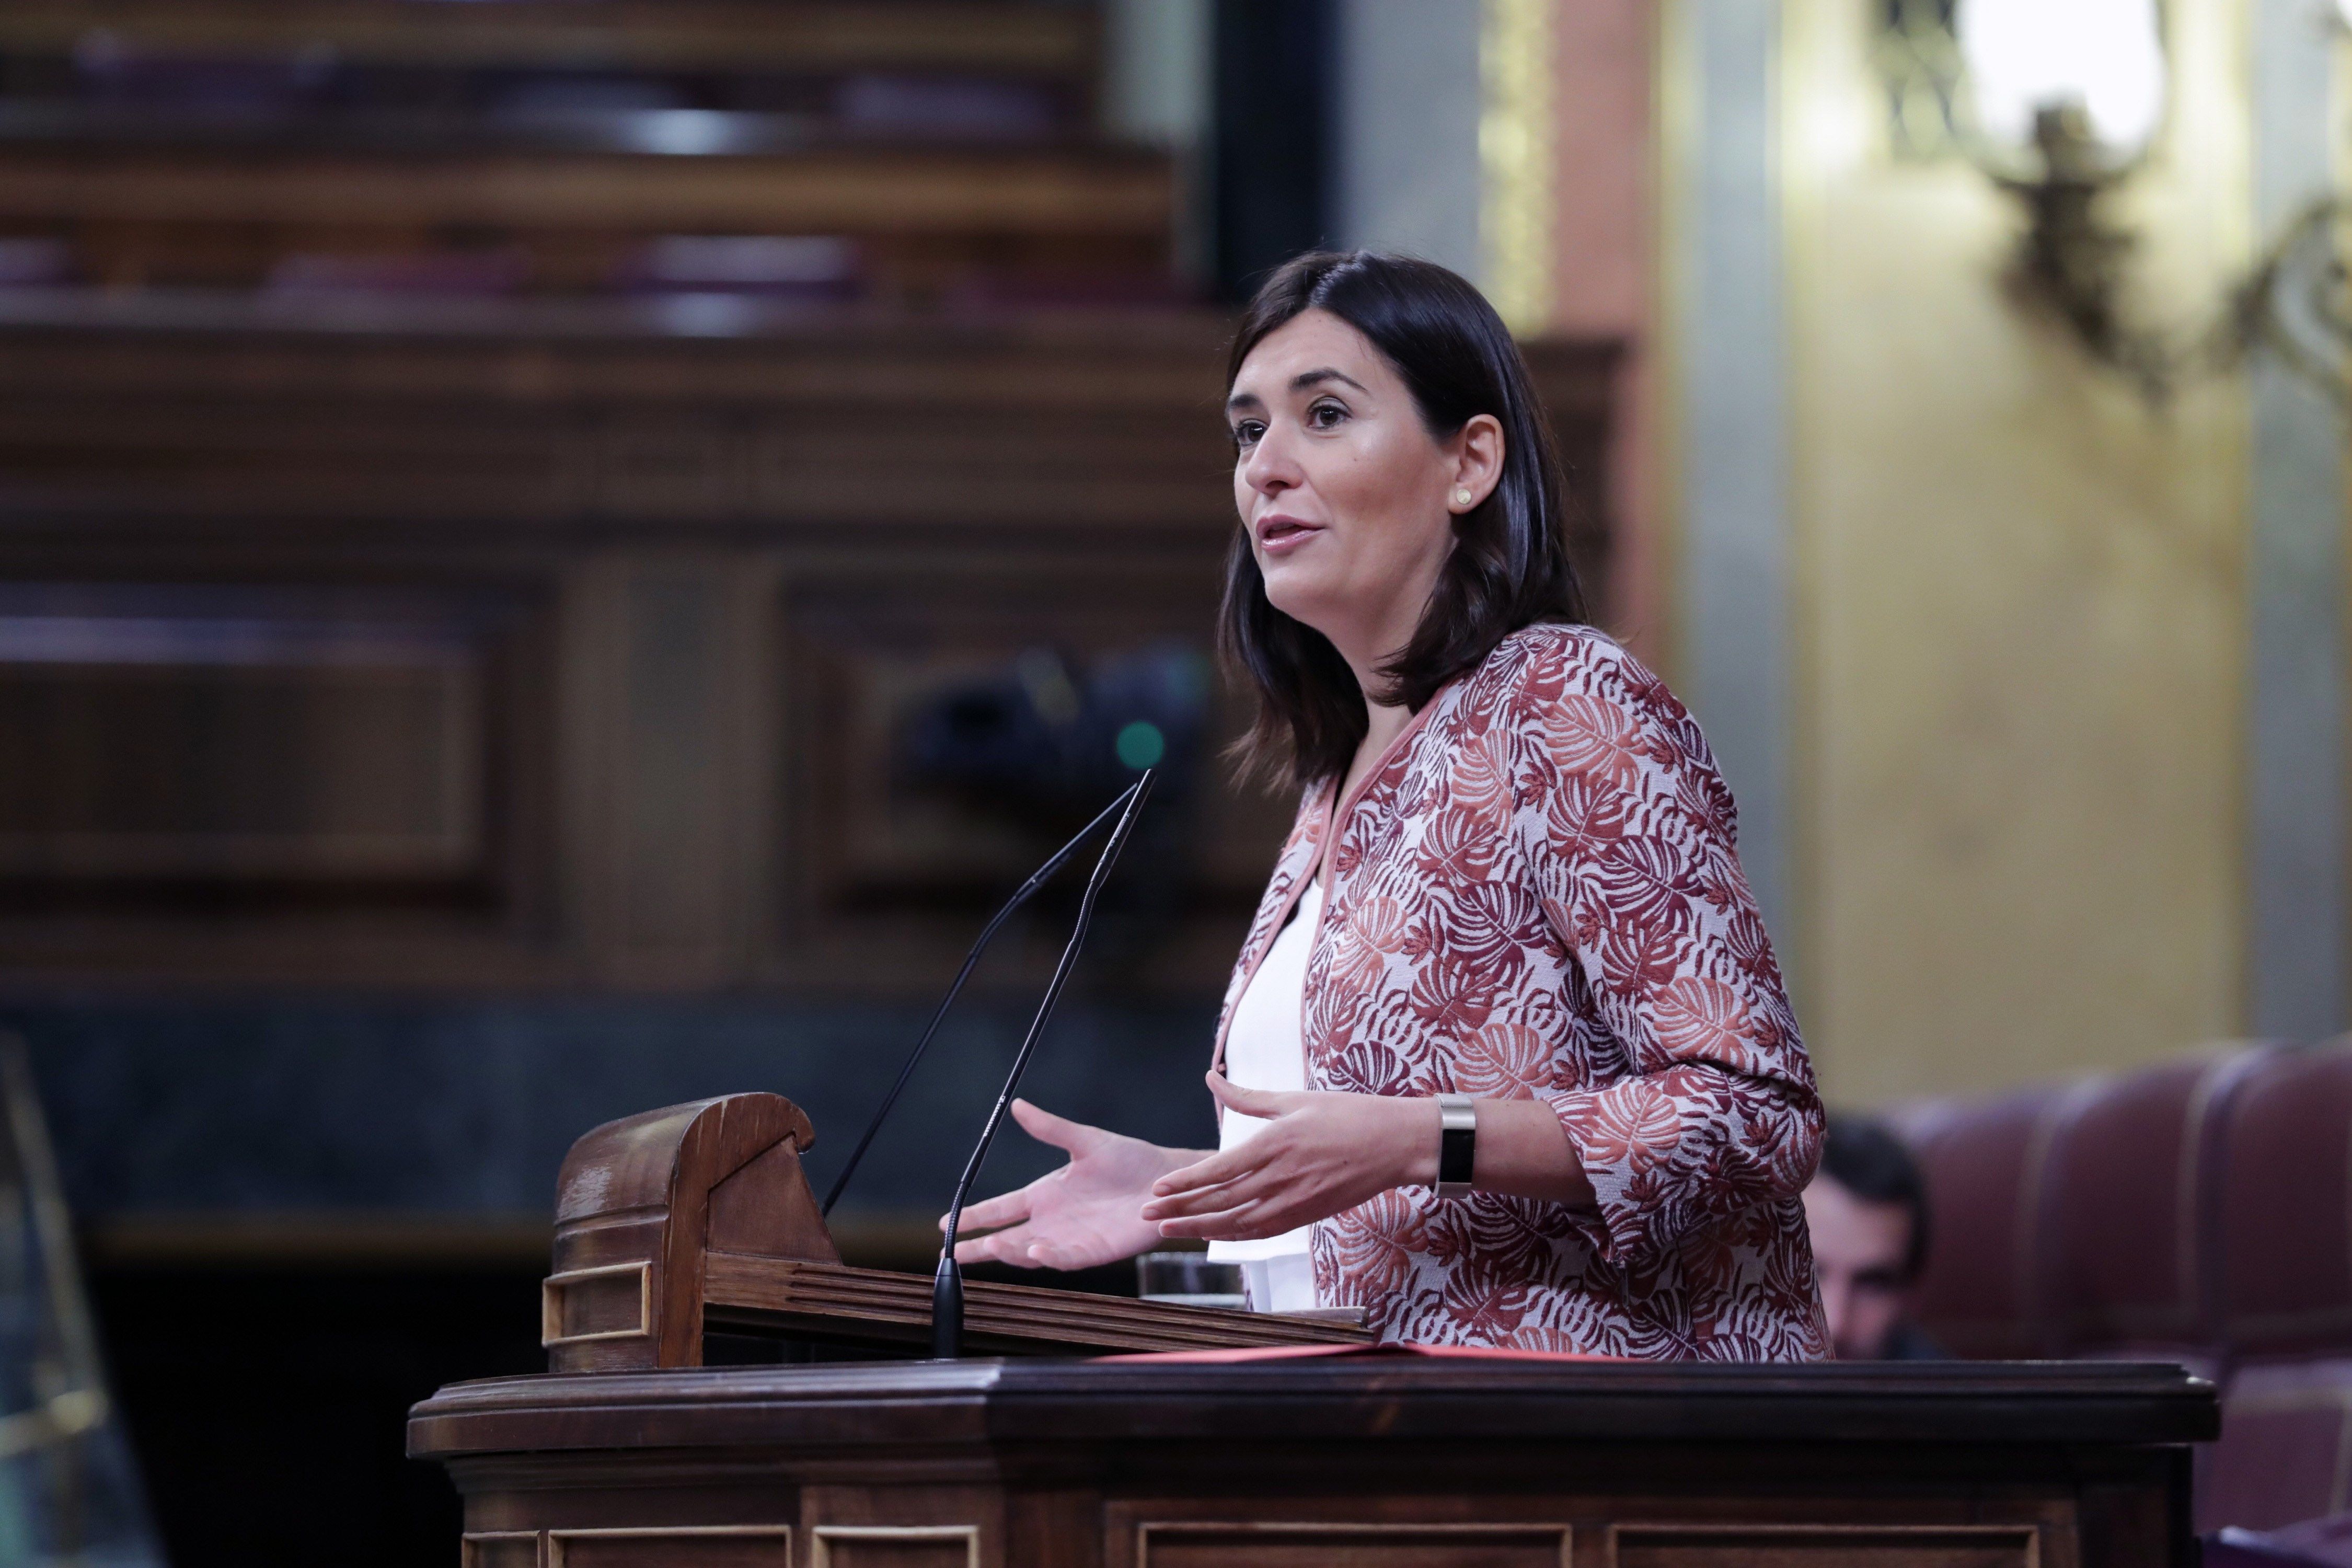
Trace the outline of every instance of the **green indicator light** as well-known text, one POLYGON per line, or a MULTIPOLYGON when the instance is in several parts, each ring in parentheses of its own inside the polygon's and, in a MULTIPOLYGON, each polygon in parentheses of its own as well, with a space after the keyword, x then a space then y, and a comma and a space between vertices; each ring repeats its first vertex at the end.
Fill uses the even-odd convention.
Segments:
POLYGON ((1118 732, 1115 742, 1116 755, 1125 766, 1138 771, 1157 765, 1166 754, 1166 742, 1160 729, 1147 721, 1139 721, 1129 723, 1118 732))

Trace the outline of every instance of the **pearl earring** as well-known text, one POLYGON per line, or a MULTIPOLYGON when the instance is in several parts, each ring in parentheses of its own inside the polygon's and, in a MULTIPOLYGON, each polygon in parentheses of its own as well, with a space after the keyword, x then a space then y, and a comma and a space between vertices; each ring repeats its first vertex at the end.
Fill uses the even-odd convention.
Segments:
POLYGON ((1452 502, 1458 507, 1469 507, 1473 499, 1473 493, 1468 487, 1456 487, 1452 493, 1452 502))

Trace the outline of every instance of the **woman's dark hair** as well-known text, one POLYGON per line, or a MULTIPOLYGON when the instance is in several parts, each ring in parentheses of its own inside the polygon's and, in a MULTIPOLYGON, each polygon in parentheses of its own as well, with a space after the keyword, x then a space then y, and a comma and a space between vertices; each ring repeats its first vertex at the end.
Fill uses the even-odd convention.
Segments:
MULTIPOLYGON (((1580 622, 1585 615, 1582 593, 1568 553, 1559 464, 1550 431, 1509 331, 1475 287, 1448 269, 1419 259, 1360 251, 1304 253, 1273 272, 1251 301, 1228 357, 1229 390, 1247 356, 1266 336, 1309 310, 1328 310, 1362 333, 1399 372, 1432 436, 1448 439, 1476 415, 1490 415, 1502 425, 1505 456, 1499 480, 1483 502, 1454 520, 1455 543, 1411 640, 1381 670, 1390 687, 1381 696, 1417 711, 1451 679, 1479 665, 1508 634, 1536 622, 1580 622)), ((1259 699, 1254 727, 1234 750, 1247 773, 1288 774, 1300 785, 1343 775, 1367 731, 1364 697, 1349 667, 1325 637, 1272 606, 1245 531, 1237 533, 1229 554, 1219 633, 1219 651, 1230 668, 1246 674, 1259 699)))

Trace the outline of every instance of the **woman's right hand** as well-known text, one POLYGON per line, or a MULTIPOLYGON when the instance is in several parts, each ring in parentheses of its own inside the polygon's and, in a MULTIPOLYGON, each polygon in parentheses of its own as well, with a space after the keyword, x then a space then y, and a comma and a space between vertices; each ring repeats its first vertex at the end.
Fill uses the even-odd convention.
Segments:
POLYGON ((1150 1250, 1161 1240, 1159 1226, 1139 1217, 1156 1180, 1202 1157, 1192 1152, 1171 1150, 1056 1117, 1018 1099, 1010 1110, 1029 1136, 1069 1152, 1067 1164, 1016 1191, 966 1206, 956 1252, 960 1264, 993 1260, 1020 1266, 1073 1269, 1107 1264, 1150 1250), (968 1239, 961 1237, 975 1230, 992 1233, 968 1239))

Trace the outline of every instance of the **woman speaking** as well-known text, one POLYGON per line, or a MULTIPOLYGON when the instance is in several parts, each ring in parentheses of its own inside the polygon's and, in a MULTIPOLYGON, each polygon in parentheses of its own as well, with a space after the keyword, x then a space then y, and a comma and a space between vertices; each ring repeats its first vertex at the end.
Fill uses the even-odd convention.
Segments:
POLYGON ((1735 808, 1696 723, 1657 679, 1582 617, 1580 590, 1565 552, 1559 466, 1517 348, 1472 286, 1436 265, 1379 255, 1316 253, 1274 273, 1251 304, 1231 352, 1227 405, 1239 522, 1222 608, 1221 649, 1259 701, 1245 760, 1287 777, 1303 797, 1228 988, 1208 1086, 1222 1112, 1217 1152, 1171 1150, 1014 1105, 1025 1131, 1071 1155, 1060 1170, 968 1210, 959 1258, 1069 1268, 1102 1264, 1188 1237, 1242 1264, 1257 1310, 1359 1305, 1381 1339, 1685 1359, 1814 1359, 1825 1346, 1800 1194, 1816 1163, 1822 1113, 1769 942, 1734 852, 1735 808))

